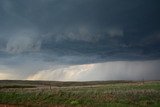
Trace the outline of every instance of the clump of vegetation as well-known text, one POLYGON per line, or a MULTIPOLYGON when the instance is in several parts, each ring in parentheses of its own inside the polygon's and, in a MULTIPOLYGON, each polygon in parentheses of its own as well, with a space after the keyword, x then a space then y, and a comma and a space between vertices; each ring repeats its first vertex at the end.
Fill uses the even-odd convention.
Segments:
POLYGON ((69 103, 72 105, 79 105, 79 102, 76 100, 74 100, 69 103))

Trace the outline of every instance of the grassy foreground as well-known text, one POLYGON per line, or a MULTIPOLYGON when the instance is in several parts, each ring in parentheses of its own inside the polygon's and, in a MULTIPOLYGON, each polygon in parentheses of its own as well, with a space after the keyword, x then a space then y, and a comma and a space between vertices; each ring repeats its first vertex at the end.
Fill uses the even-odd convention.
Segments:
POLYGON ((133 81, 116 81, 82 82, 71 82, 39 81, 10 81, 4 80, 6 81, 0 81, 0 104, 13 104, 29 106, 29 107, 33 106, 38 107, 36 106, 49 107, 68 107, 72 106, 83 107, 160 107, 160 81, 147 81, 143 82, 133 81))

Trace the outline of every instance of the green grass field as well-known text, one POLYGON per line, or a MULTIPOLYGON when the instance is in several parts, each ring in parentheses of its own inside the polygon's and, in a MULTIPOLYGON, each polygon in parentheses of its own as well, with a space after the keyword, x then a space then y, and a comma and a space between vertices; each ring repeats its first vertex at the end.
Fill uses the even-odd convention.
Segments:
POLYGON ((67 82, 45 81, 12 81, 7 80, 3 81, 0 81, 0 104, 11 104, 22 105, 32 107, 38 107, 36 106, 43 107, 76 107, 74 106, 81 107, 160 107, 160 81, 147 81, 143 82, 139 81, 107 81, 79 82, 67 82))

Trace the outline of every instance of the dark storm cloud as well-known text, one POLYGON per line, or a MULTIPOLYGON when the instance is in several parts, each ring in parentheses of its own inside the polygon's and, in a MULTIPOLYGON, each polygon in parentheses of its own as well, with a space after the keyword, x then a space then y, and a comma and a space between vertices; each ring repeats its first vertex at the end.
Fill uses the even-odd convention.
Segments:
POLYGON ((160 17, 159 13, 160 9, 159 2, 158 0, 150 1, 152 0, 133 0, 126 0, 122 1, 118 0, 63 0, 26 0, 0 0, 0 15, 1 13, 0 22, 0 50, 9 53, 19 54, 19 53, 23 54, 23 52, 34 52, 36 51, 49 54, 51 60, 53 54, 64 56, 96 56, 100 59, 101 58, 104 60, 123 60, 154 59, 159 59, 160 55, 160 25, 159 21, 160 17))
MULTIPOLYGON (((160 13, 160 0, 88 0, 0 0, 0 70, 12 71, 14 74, 18 72, 22 75, 28 75, 40 70, 47 69, 51 69, 48 67, 55 65, 51 70, 61 68, 57 65, 85 64, 112 61, 127 61, 125 62, 116 62, 112 64, 104 63, 104 68, 102 71, 108 70, 107 73, 114 70, 110 70, 115 64, 119 65, 120 70, 123 71, 127 68, 127 63, 132 63, 130 64, 135 66, 128 68, 125 72, 133 71, 129 69, 136 67, 133 63, 138 60, 141 66, 142 65, 147 62, 141 60, 159 60, 149 62, 153 67, 149 68, 156 68, 154 75, 158 73, 160 54, 160 13), (112 67, 110 68, 105 68, 105 64, 106 64, 112 67)), ((82 66, 74 66, 68 69, 74 70, 82 66)), ((101 70, 101 64, 98 64, 96 69, 101 70)), ((142 68, 141 67, 137 70, 143 71, 142 68)), ((55 72, 49 70, 48 72, 55 72)))

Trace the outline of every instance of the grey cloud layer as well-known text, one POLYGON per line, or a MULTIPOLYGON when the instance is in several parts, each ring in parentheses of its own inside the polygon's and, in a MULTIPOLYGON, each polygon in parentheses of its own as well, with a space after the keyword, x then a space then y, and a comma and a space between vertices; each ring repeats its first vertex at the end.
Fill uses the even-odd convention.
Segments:
POLYGON ((54 54, 85 55, 96 55, 107 59, 108 56, 112 57, 116 60, 123 60, 125 55, 125 59, 152 59, 159 58, 160 54, 160 49, 158 48, 160 45, 160 41, 159 37, 160 31, 160 26, 159 21, 160 15, 158 14, 160 9, 158 5, 159 1, 157 0, 153 1, 147 0, 137 1, 139 0, 134 1, 104 0, 99 1, 97 0, 88 0, 84 1, 74 0, 64 0, 60 1, 56 0, 40 0, 42 1, 36 0, 32 1, 32 0, 27 1, 21 0, 1 0, 0 7, 1 20, 0 31, 1 31, 0 38, 0 47, 2 51, 6 51, 12 53, 30 52, 34 51, 51 52, 51 56, 54 52, 54 54))

